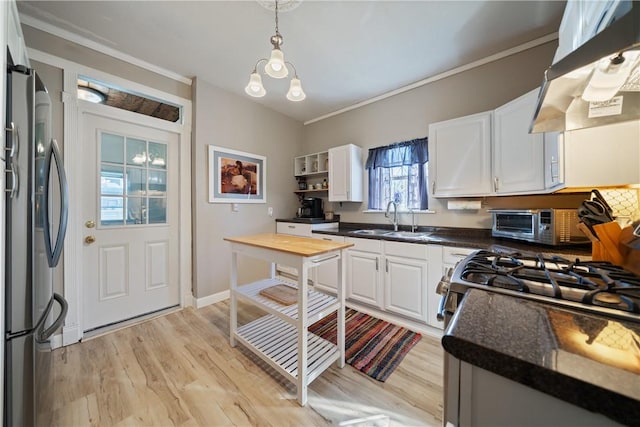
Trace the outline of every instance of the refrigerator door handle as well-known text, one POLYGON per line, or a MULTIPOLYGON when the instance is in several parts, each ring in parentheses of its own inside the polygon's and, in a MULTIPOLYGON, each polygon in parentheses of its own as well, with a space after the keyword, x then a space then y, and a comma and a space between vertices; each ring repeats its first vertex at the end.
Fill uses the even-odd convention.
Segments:
POLYGON ((47 328, 39 333, 37 338, 39 342, 43 342, 49 339, 53 334, 63 323, 65 319, 68 309, 68 303, 64 297, 57 293, 53 293, 53 299, 61 306, 61 310, 58 316, 51 326, 47 328))
POLYGON ((43 224, 45 239, 45 245, 49 266, 53 268, 57 265, 63 249, 63 245, 67 227, 69 204, 68 187, 61 154, 56 140, 52 138, 50 146, 45 159, 44 172, 44 204, 43 209, 44 217, 43 224), (60 206, 60 222, 54 247, 50 233, 49 203, 50 191, 50 172, 52 161, 52 157, 55 162, 58 176, 61 195, 60 206))
POLYGON ((5 169, 6 172, 11 174, 11 188, 5 188, 5 192, 8 193, 9 198, 13 198, 17 195, 19 187, 19 179, 18 164, 12 164, 10 169, 5 169))

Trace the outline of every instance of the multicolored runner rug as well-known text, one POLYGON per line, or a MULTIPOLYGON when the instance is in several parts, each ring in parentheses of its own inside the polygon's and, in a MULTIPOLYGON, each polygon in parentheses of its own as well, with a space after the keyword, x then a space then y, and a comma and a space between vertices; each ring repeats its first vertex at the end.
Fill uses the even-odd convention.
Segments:
MULTIPOLYGON (((384 382, 400 363, 412 347, 421 339, 421 335, 409 330, 375 318, 348 308, 345 317, 345 361, 360 371, 379 381, 384 382)), ((309 331, 336 344, 336 312, 311 325, 309 331)))

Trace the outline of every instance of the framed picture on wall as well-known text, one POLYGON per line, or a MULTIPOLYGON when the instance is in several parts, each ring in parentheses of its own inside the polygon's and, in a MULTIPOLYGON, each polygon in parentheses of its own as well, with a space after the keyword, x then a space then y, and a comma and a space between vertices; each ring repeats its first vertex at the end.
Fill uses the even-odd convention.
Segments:
POLYGON ((209 174, 209 203, 266 203, 266 157, 216 146, 208 145, 209 174))

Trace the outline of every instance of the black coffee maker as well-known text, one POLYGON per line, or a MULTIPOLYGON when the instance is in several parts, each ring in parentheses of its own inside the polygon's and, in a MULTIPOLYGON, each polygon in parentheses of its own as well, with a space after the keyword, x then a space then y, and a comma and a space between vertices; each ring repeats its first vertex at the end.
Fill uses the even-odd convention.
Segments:
POLYGON ((317 198, 307 197, 302 200, 302 205, 299 211, 299 217, 304 218, 323 218, 324 216, 322 205, 322 198, 317 198))

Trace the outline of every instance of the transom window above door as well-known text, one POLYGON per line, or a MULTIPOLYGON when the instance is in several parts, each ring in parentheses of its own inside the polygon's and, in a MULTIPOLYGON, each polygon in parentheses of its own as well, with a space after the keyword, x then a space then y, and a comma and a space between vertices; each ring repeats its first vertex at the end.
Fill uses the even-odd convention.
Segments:
POLYGON ((102 132, 100 136, 100 184, 100 226, 124 226, 154 224, 167 224, 167 143, 150 141, 134 137, 102 132))
POLYGON ((77 97, 82 100, 94 103, 98 103, 117 108, 176 123, 182 123, 182 107, 154 97, 117 87, 108 83, 80 75, 77 80, 77 97))

